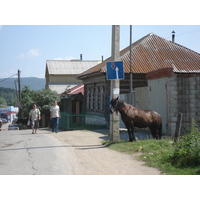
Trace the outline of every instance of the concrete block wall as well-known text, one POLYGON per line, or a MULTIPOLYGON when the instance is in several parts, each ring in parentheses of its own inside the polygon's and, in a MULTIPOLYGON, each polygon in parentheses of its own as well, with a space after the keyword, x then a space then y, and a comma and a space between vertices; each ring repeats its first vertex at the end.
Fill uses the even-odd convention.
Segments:
POLYGON ((200 76, 197 74, 176 74, 178 75, 172 77, 168 79, 167 90, 168 113, 168 133, 173 136, 174 136, 175 133, 177 117, 179 112, 183 112, 183 117, 182 134, 188 133, 190 131, 191 127, 191 123, 192 119, 195 119, 200 128, 200 76))

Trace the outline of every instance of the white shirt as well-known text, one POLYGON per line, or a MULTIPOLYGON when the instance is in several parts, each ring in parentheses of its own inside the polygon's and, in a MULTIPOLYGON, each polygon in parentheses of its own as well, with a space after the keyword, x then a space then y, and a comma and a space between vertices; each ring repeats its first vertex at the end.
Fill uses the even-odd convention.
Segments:
POLYGON ((59 117, 59 113, 60 109, 58 105, 54 106, 51 106, 50 112, 52 113, 52 118, 54 118, 59 117))
POLYGON ((40 114, 40 113, 39 109, 32 109, 29 114, 30 115, 32 120, 37 120, 40 114))

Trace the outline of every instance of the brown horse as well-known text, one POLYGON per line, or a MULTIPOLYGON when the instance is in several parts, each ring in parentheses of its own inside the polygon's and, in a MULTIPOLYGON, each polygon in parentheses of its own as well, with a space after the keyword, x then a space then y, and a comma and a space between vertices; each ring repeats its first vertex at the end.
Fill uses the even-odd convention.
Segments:
POLYGON ((153 138, 157 139, 161 139, 162 129, 162 117, 157 112, 150 110, 143 110, 136 108, 129 104, 127 104, 117 98, 113 98, 110 103, 111 107, 110 109, 110 113, 116 112, 117 113, 119 111, 121 115, 122 120, 124 123, 128 131, 129 137, 129 141, 135 141, 134 133, 134 127, 143 128, 149 127, 150 130, 153 137, 153 138))

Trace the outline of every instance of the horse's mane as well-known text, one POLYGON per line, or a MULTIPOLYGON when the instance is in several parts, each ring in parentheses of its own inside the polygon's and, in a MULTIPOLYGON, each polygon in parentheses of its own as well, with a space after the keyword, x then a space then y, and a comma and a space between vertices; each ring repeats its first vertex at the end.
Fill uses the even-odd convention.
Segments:
POLYGON ((134 107, 132 105, 125 102, 123 101, 125 100, 120 100, 118 101, 120 106, 125 106, 134 107))

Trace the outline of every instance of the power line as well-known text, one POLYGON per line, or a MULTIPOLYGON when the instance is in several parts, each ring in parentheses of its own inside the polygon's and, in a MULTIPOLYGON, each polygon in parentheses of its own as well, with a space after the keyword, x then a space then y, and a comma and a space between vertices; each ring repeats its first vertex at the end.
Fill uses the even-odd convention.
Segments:
POLYGON ((195 30, 183 33, 175 35, 178 36, 179 36, 193 33, 198 32, 200 31, 200 29, 196 30, 195 30))
POLYGON ((0 80, 0 82, 6 81, 7 80, 13 77, 14 76, 18 74, 15 74, 11 76, 2 80, 0 80))
MULTIPOLYGON (((200 29, 195 30, 191 31, 178 34, 176 34, 176 38, 177 37, 184 35, 191 34, 197 32, 199 32, 200 30, 200 29)), ((165 37, 163 37, 167 39, 172 37, 170 36, 165 37)))

